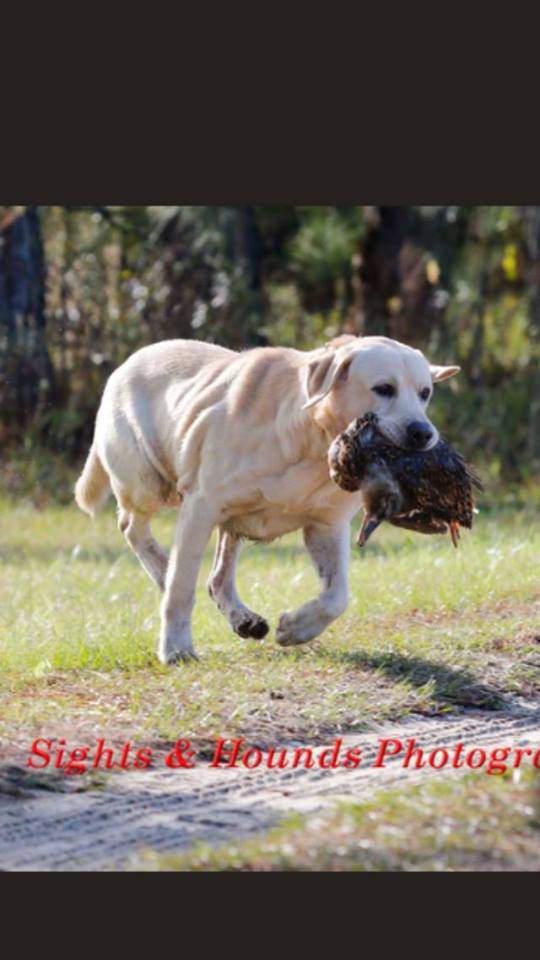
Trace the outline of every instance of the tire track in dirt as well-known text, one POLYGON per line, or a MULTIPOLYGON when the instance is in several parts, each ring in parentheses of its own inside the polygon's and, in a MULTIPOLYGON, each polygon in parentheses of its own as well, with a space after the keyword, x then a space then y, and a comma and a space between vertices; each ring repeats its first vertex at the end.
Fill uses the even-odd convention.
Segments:
MULTIPOLYGON (((315 811, 342 799, 360 800, 372 797, 380 789, 430 778, 456 776, 468 769, 402 769, 400 757, 389 759, 386 768, 372 768, 381 737, 416 738, 416 746, 428 750, 464 743, 467 749, 475 747, 540 747, 540 704, 517 704, 502 713, 471 711, 452 718, 410 718, 398 724, 385 724, 366 733, 341 735, 344 750, 355 745, 362 749, 362 765, 355 769, 275 769, 213 768, 204 762, 192 769, 173 770, 161 765, 142 771, 126 771, 108 777, 103 789, 78 793, 54 793, 32 789, 20 797, 0 795, 0 868, 4 870, 91 870, 120 869, 135 863, 138 852, 149 847, 165 852, 182 850, 198 839, 217 845, 233 838, 239 840, 272 827, 289 813, 315 811)), ((326 748, 324 744, 314 748, 314 755, 326 748)))

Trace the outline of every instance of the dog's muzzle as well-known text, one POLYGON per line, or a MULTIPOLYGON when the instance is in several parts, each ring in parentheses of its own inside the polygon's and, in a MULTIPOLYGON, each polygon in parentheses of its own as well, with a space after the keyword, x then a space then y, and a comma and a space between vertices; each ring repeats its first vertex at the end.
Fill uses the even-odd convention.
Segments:
POLYGON ((409 449, 416 450, 422 450, 426 448, 434 436, 433 430, 428 423, 420 421, 412 421, 407 425, 406 432, 406 444, 409 449))

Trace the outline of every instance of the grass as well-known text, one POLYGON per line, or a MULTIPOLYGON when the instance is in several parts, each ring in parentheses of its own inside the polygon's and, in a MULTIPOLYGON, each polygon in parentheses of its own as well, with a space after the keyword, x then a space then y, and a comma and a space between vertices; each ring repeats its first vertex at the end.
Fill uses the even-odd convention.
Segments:
POLYGON ((376 798, 368 802, 341 805, 331 810, 306 817, 292 818, 265 836, 238 843, 228 843, 217 848, 200 845, 181 855, 164 855, 149 851, 140 855, 135 862, 136 869, 175 871, 342 871, 346 870, 367 871, 538 871, 540 867, 540 778, 530 773, 519 778, 470 775, 453 782, 435 783, 378 793, 376 798))
MULTIPOLYGON (((205 558, 194 617, 195 644, 201 662, 167 669, 154 658, 159 625, 159 594, 124 543, 110 507, 92 522, 73 507, 6 500, 0 502, 0 738, 7 752, 23 749, 37 735, 80 737, 128 738, 149 744, 189 737, 200 747, 219 736, 244 736, 254 745, 265 746, 284 740, 319 740, 327 735, 415 712, 434 714, 466 706, 497 708, 511 695, 532 696, 540 691, 540 527, 534 512, 499 509, 480 514, 473 534, 464 533, 461 548, 455 552, 448 538, 424 537, 386 527, 378 531, 363 553, 352 545, 351 602, 347 611, 317 642, 295 649, 279 649, 271 634, 262 642, 237 638, 208 597, 204 586, 211 562, 211 549, 205 558)), ((317 593, 317 581, 297 534, 267 546, 247 545, 240 564, 239 591, 245 602, 276 624, 280 613, 297 606, 317 593)), ((163 544, 171 544, 174 512, 158 516, 154 530, 163 544)))

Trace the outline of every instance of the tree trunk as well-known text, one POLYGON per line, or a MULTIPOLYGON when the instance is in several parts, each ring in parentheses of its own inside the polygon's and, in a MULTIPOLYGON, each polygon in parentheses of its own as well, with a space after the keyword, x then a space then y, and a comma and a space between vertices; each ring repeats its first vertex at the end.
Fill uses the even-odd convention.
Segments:
POLYGON ((530 375, 529 427, 528 434, 529 461, 536 466, 540 460, 540 206, 528 206, 521 211, 526 227, 526 246, 529 262, 527 273, 527 281, 530 289, 529 312, 529 332, 531 348, 530 375))
POLYGON ((45 273, 41 233, 37 208, 31 207, 14 211, 0 207, 0 440, 8 440, 8 423, 13 432, 38 420, 52 385, 52 369, 45 341, 45 273))
POLYGON ((238 326, 239 343, 246 345, 264 345, 268 341, 261 332, 264 314, 264 304, 262 280, 262 269, 263 249, 254 206, 243 206, 238 208, 236 238, 235 262, 243 288, 240 292, 240 302, 235 311, 236 315, 234 319, 238 326))
POLYGON ((442 320, 447 300, 439 286, 439 268, 426 242, 434 239, 417 208, 399 206, 381 207, 366 208, 364 214, 368 227, 359 255, 355 262, 353 324, 359 334, 389 336, 413 345, 425 345, 431 332, 442 320))

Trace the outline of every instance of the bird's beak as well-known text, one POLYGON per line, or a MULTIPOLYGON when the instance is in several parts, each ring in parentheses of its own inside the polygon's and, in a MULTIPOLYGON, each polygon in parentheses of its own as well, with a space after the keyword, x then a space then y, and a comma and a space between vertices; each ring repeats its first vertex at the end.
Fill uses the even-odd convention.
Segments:
POLYGON ((367 515, 364 518, 363 523, 358 536, 357 543, 360 547, 364 546, 369 538, 376 528, 380 525, 381 521, 375 517, 367 515))

